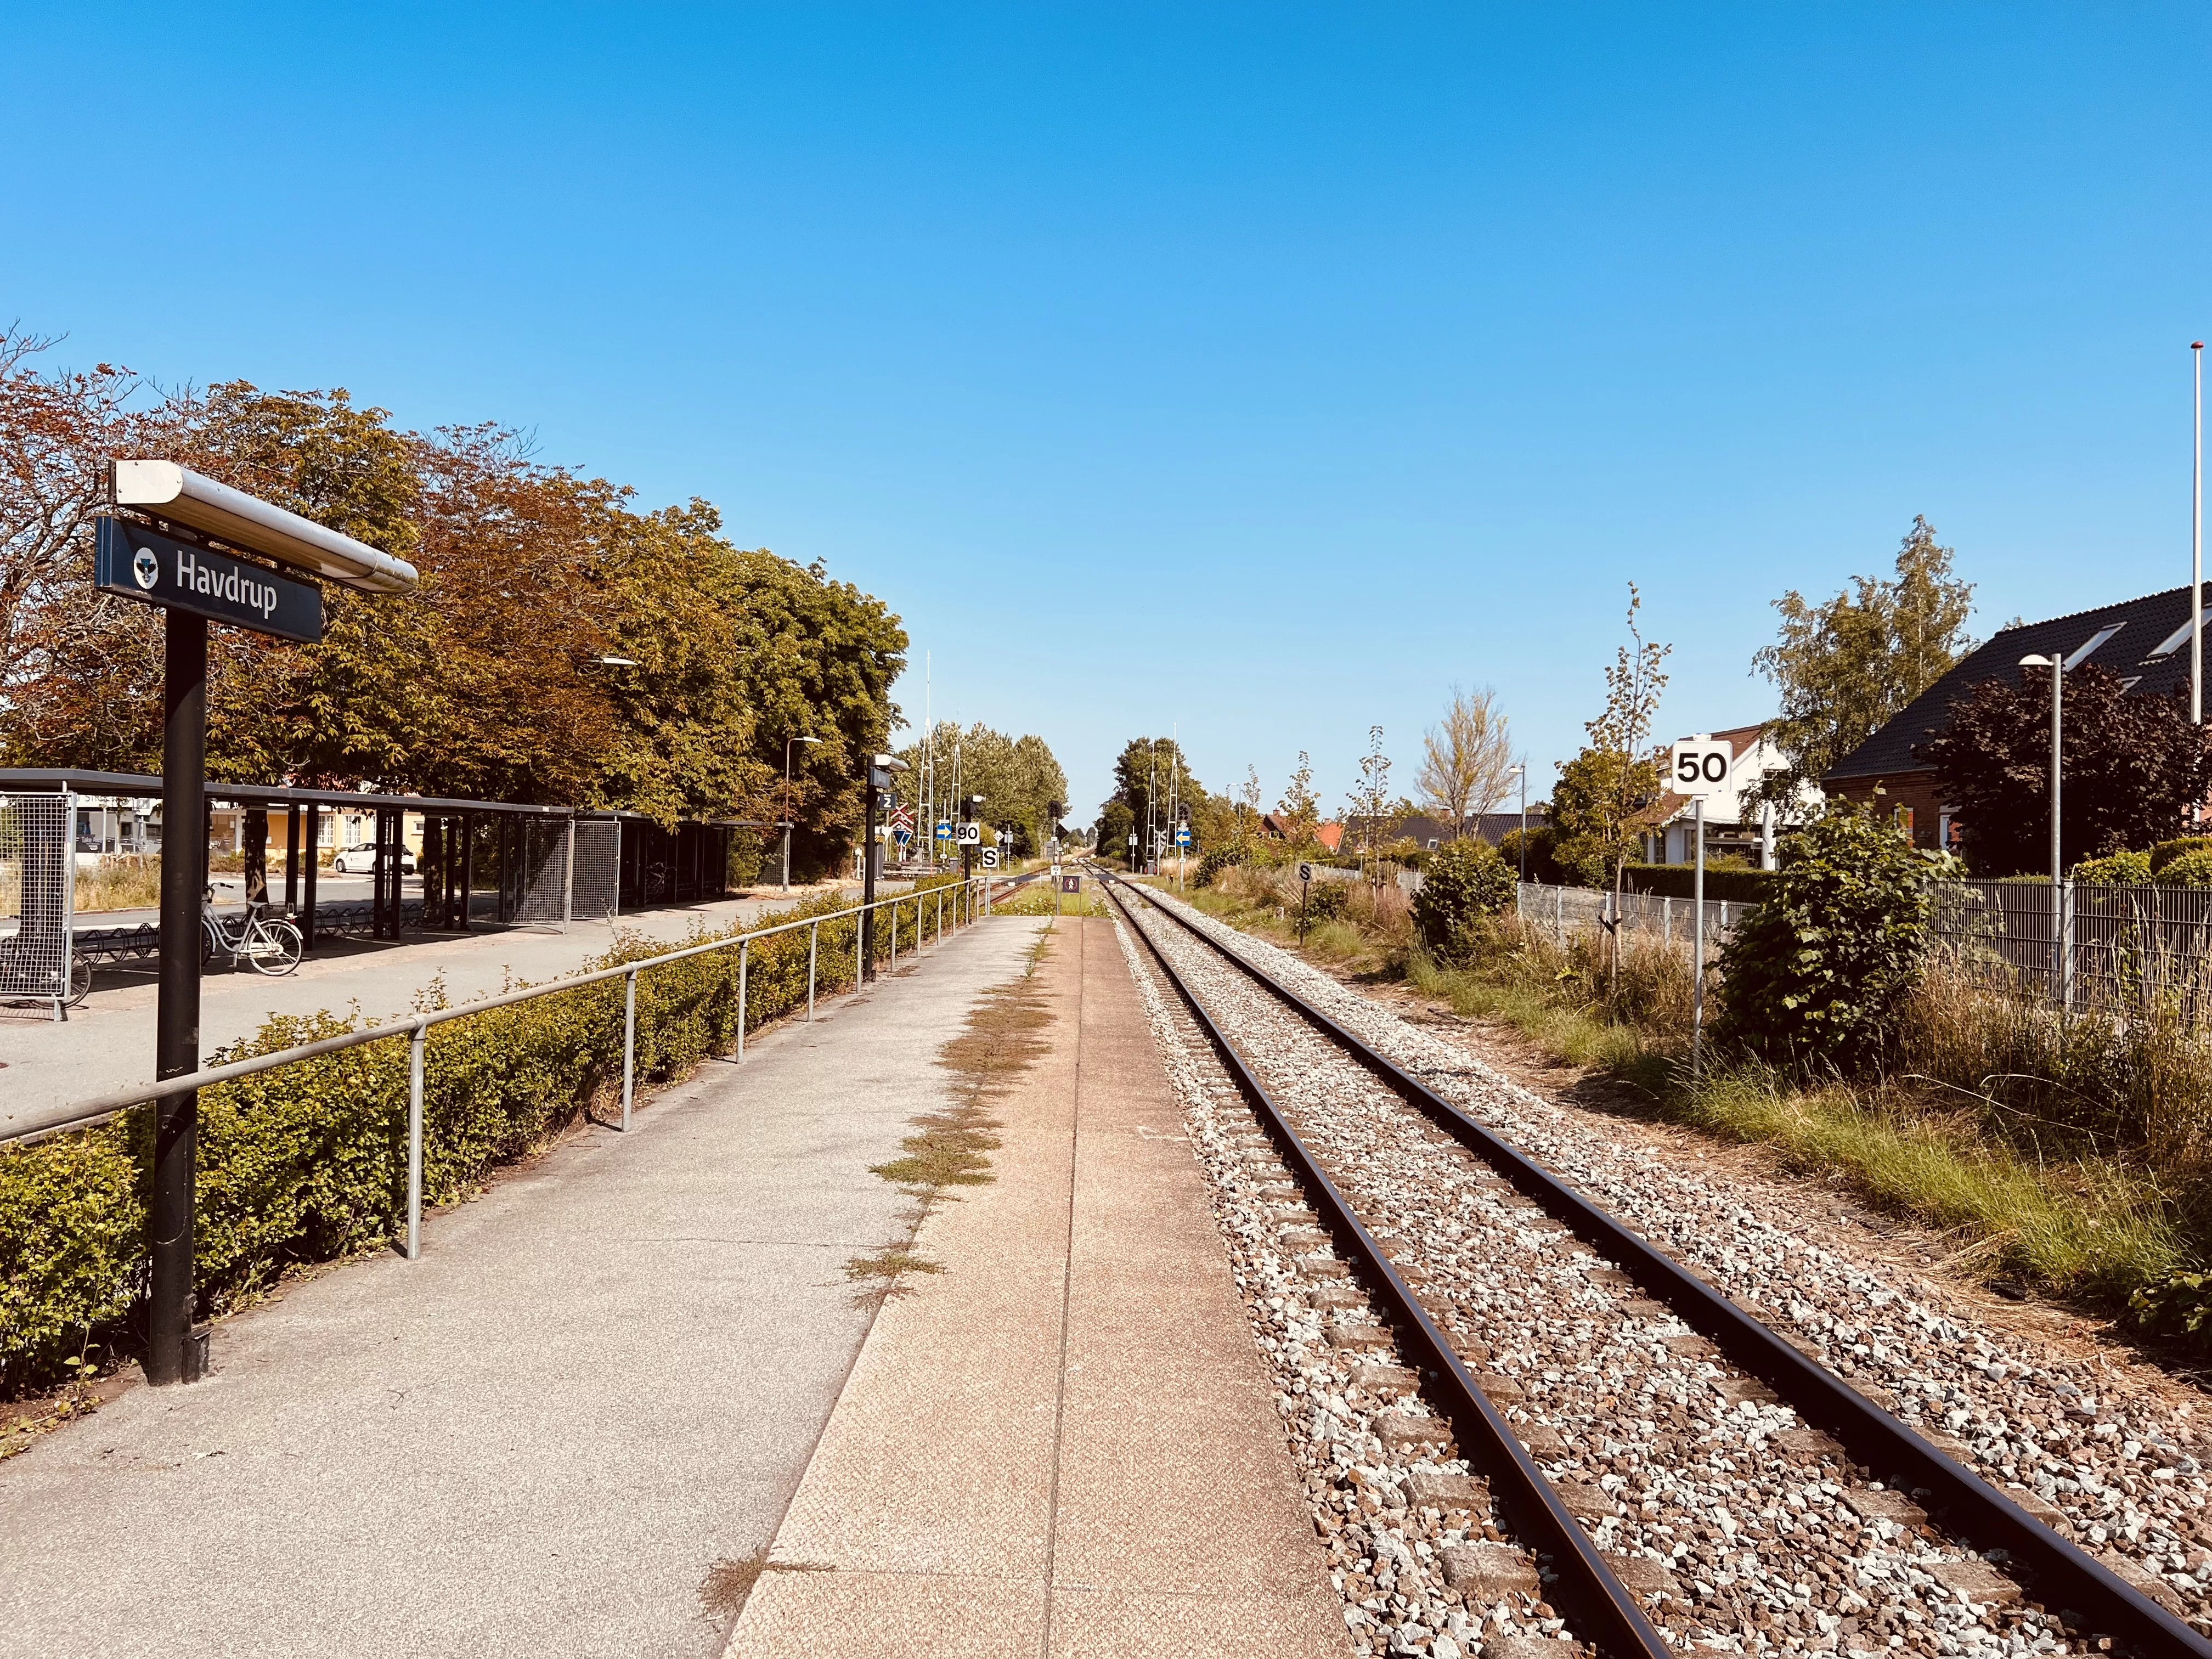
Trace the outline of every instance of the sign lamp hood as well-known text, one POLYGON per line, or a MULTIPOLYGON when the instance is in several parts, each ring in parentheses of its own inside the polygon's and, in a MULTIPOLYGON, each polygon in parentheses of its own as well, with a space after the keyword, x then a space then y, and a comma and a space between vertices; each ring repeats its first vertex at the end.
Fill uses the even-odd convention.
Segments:
POLYGON ((228 544, 361 590, 383 593, 408 592, 416 587, 417 572, 410 563, 302 517, 202 476, 175 462, 154 459, 118 459, 113 462, 113 497, 117 505, 142 508, 161 518, 216 536, 228 544))

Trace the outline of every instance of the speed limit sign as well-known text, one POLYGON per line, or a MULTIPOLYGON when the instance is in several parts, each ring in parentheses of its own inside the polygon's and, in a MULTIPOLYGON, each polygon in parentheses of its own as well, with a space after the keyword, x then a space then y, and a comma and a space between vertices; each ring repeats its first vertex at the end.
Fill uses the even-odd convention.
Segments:
POLYGON ((1702 738, 1677 741, 1673 746, 1667 786, 1676 794, 1695 798, 1718 793, 1725 786, 1732 766, 1733 750, 1730 743, 1702 738))

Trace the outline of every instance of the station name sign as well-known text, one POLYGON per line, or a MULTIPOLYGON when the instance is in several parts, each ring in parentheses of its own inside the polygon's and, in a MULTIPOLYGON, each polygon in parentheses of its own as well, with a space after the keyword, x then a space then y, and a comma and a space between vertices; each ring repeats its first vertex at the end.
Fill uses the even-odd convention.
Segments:
POLYGON ((99 520, 95 554, 95 576, 98 590, 165 608, 176 609, 265 635, 306 642, 319 641, 324 634, 321 594, 315 586, 276 574, 264 567, 165 536, 131 521, 111 517, 99 520))

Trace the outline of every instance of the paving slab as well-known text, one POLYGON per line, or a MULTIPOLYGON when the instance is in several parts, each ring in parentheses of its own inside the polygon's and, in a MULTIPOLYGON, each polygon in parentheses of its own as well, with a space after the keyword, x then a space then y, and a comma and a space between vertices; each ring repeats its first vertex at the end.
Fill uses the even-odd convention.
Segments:
POLYGON ((1109 1658, 1219 1651, 1340 1656, 1350 1646, 1175 1096, 1109 919, 1060 919, 1039 970, 1050 1049, 993 1109, 1002 1123, 992 1184, 967 1189, 923 1222, 914 1247, 943 1271, 914 1277, 872 1329, 728 1644, 728 1659, 777 1659, 802 1653, 865 1652, 1109 1658))
POLYGON ((719 1651, 729 1618, 711 1586, 766 1547, 875 1315, 842 1273, 845 1261, 909 1234, 908 1200, 868 1169, 894 1155, 914 1116, 952 1103, 936 1052, 986 989, 1015 976, 1042 922, 1002 917, 957 933, 890 979, 756 1040, 743 1068, 713 1061, 640 1111, 631 1133, 589 1130, 463 1206, 429 1218, 421 1261, 383 1256, 337 1267, 216 1328, 214 1377, 191 1389, 135 1389, 0 1467, 0 1655, 681 1656, 719 1651))

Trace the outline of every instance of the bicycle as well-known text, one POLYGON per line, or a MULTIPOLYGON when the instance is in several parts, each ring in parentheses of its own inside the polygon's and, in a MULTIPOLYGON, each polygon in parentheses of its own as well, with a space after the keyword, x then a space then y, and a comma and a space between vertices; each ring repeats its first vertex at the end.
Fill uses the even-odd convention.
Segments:
POLYGON ((304 941, 297 927, 287 919, 269 915, 266 904, 252 901, 234 929, 216 913, 212 902, 213 887, 209 886, 204 894, 201 963, 204 970, 219 951, 229 956, 234 969, 241 959, 264 975, 284 976, 296 970, 304 953, 304 941))

